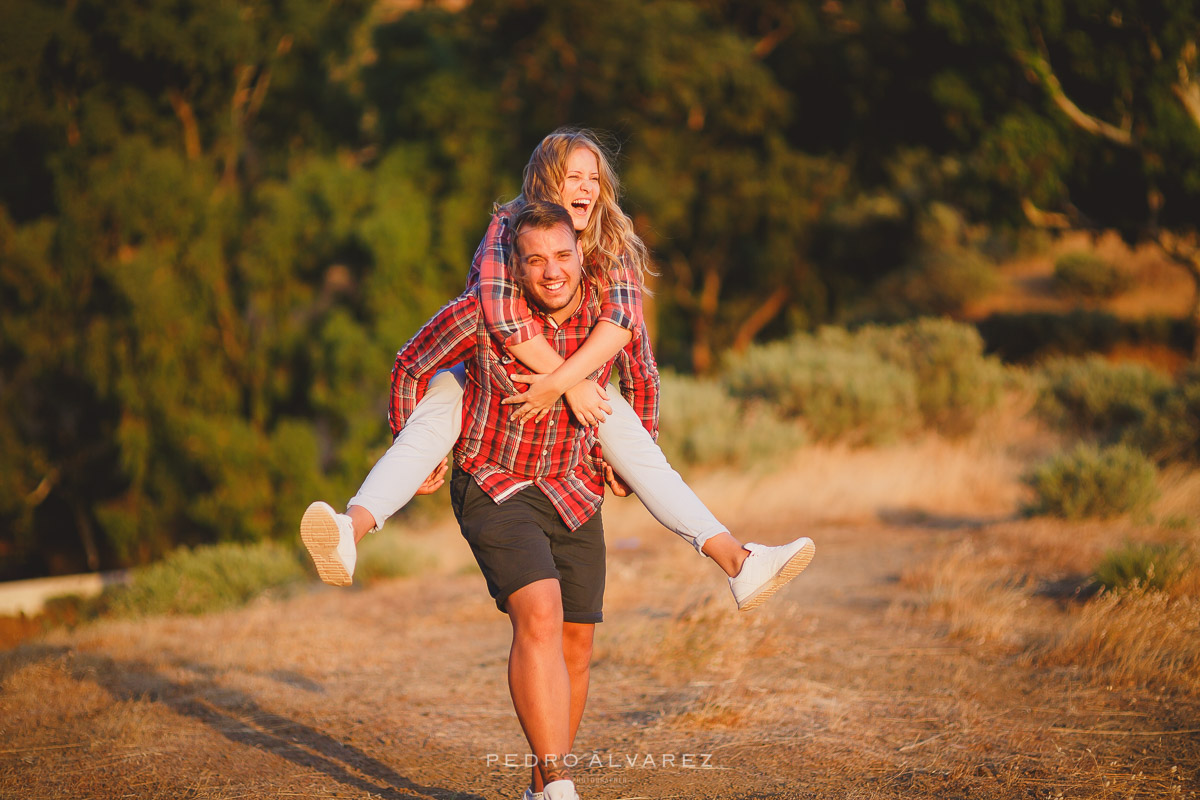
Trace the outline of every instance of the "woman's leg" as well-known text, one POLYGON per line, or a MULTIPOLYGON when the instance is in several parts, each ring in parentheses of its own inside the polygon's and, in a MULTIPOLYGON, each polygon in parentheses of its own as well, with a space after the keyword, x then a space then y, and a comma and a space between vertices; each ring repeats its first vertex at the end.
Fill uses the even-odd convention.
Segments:
POLYGON ((465 380, 465 366, 460 364, 450 369, 439 371, 430 381, 426 393, 417 405, 392 445, 367 476, 358 492, 348 503, 348 508, 358 506, 369 512, 374 521, 373 528, 377 528, 411 500, 420 486, 452 448, 461 433, 463 385, 465 380))
POLYGON ((325 502, 315 502, 308 507, 301 522, 301 537, 323 581, 333 585, 351 585, 356 559, 356 543, 369 531, 378 527, 410 501, 425 480, 438 466, 457 440, 461 430, 461 408, 465 370, 461 364, 451 369, 438 372, 430 382, 426 394, 416 406, 394 443, 375 465, 348 506, 346 514, 339 514, 325 502))
POLYGON ((711 512, 671 466, 662 451, 643 426, 640 418, 619 392, 610 387, 608 392, 613 412, 597 429, 605 459, 628 485, 659 523, 680 536, 701 553, 709 539, 728 532, 728 528, 718 521, 711 512))
POLYGON ((700 553, 711 558, 729 577, 730 588, 740 610, 751 610, 762 603, 803 570, 812 559, 815 549, 811 539, 801 537, 785 545, 769 547, 753 543, 744 546, 716 518, 670 465, 661 450, 642 425, 639 416, 615 389, 608 391, 613 412, 597 429, 605 459, 660 523, 686 540, 700 553))

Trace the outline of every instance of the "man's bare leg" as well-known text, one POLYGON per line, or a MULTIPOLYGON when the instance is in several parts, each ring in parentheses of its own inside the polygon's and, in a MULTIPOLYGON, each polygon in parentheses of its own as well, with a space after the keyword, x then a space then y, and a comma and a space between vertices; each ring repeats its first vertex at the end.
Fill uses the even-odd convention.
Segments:
POLYGON ((568 753, 573 746, 585 709, 590 684, 590 662, 592 658, 595 624, 563 622, 563 650, 570 683, 570 739, 568 745, 568 753))
MULTIPOLYGON (((590 664, 593 648, 595 624, 563 622, 563 652, 570 682, 570 739, 567 753, 571 752, 584 713, 590 681, 590 664)), ((533 792, 541 792, 544 787, 539 768, 535 767, 532 771, 530 783, 533 792)))
POLYGON ((515 710, 532 752, 538 760, 538 770, 543 784, 570 778, 564 760, 570 748, 571 734, 572 688, 564 651, 564 627, 560 585, 556 579, 542 579, 521 588, 507 598, 506 606, 513 629, 513 638, 508 667, 509 686, 515 710))

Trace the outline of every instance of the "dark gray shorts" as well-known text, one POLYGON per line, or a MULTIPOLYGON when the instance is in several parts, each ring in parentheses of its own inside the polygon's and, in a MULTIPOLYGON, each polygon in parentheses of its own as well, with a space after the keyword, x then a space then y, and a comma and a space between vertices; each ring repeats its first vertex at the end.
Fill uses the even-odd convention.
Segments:
POLYGON ((488 590, 500 610, 506 612, 505 601, 515 591, 538 580, 553 578, 560 581, 565 622, 601 623, 605 575, 605 548, 601 516, 599 512, 573 532, 569 530, 549 500, 537 487, 530 486, 500 504, 495 503, 478 485, 472 476, 455 468, 450 481, 451 503, 464 537, 469 544, 486 581, 488 590))

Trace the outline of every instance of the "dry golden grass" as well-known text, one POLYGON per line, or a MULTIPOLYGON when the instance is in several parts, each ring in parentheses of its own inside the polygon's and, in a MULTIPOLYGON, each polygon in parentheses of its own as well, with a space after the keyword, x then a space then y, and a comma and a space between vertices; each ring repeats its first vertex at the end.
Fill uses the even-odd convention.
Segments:
MULTIPOLYGON (((1185 559, 1182 570, 1163 591, 1130 590, 1098 594, 1090 576, 1105 553, 1131 540, 1194 546, 1194 527, 1180 531, 1128 520, 1068 524, 1043 520, 1023 520, 999 525, 937 557, 904 571, 901 583, 917 594, 891 608, 892 617, 910 621, 923 615, 943 624, 949 637, 977 644, 998 646, 1020 654, 1031 664, 1071 667, 1090 682, 1104 686, 1115 682, 1200 695, 1200 566, 1193 555, 1185 559)), ((1194 499, 1181 496, 1197 477, 1177 471, 1168 479, 1173 487, 1159 504, 1175 513, 1194 512, 1194 499)))
POLYGON ((1172 597, 1165 592, 1135 590, 1102 595, 1089 601, 1082 610, 1073 615, 1069 625, 1037 658, 1043 664, 1074 666, 1088 670, 1096 680, 1112 683, 1131 684, 1161 689, 1176 689, 1200 695, 1200 597, 1172 597))
POLYGON ((919 565, 903 573, 902 584, 918 593, 919 601, 890 609, 895 620, 920 611, 945 623, 948 636, 981 645, 995 645, 1018 650, 1027 644, 1025 626, 1021 624, 1022 613, 1030 603, 1032 587, 1029 579, 1022 579, 1006 568, 1009 564, 1003 553, 996 548, 981 554, 973 542, 964 542, 947 556, 934 562, 919 565))
POLYGON ((1196 470, 1184 465, 1174 465, 1162 471, 1160 475, 1161 496, 1154 509, 1156 517, 1183 529, 1183 535, 1190 535, 1192 543, 1200 544, 1200 470, 1196 470))

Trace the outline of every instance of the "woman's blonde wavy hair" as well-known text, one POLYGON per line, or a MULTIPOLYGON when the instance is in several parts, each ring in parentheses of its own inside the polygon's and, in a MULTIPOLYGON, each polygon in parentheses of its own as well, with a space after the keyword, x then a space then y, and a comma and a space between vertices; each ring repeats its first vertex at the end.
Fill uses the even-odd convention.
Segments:
POLYGON ((644 288, 646 274, 652 274, 648 250, 635 231, 631 220, 618 205, 620 189, 619 179, 613 167, 610 151, 591 130, 576 128, 559 128, 544 138, 535 149, 524 170, 521 195, 503 206, 505 210, 515 215, 526 202, 536 200, 561 203, 560 188, 565 177, 567 160, 571 153, 582 146, 595 154, 599 167, 599 193, 587 227, 578 234, 584 257, 584 267, 590 277, 603 287, 611 283, 610 270, 625 264, 634 271, 644 288))

